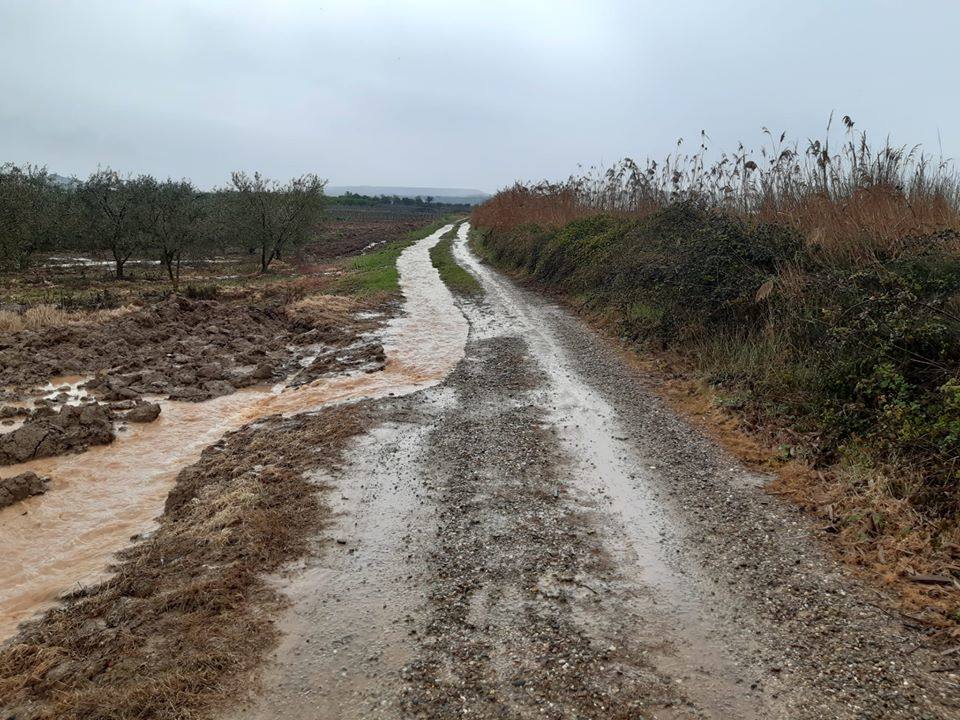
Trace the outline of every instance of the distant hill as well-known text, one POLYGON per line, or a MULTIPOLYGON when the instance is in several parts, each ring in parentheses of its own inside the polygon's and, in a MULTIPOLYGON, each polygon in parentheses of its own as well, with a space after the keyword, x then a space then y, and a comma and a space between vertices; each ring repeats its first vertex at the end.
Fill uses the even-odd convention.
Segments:
POLYGON ((352 193, 369 196, 378 196, 382 195, 414 198, 418 196, 422 198, 431 197, 440 202, 463 204, 478 204, 483 202, 491 196, 487 193, 476 189, 460 188, 416 187, 391 186, 329 186, 325 188, 326 195, 337 196, 347 193, 352 193))
POLYGON ((81 181, 74 177, 69 177, 57 174, 58 173, 50 173, 49 176, 50 182, 60 187, 68 189, 75 189, 81 185, 81 181))

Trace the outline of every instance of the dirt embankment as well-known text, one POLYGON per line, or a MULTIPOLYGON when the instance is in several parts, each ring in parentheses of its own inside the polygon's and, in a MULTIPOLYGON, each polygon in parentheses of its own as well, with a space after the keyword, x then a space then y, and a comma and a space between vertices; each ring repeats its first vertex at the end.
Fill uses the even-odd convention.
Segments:
POLYGON ((199 402, 231 393, 240 388, 284 380, 299 385, 329 374, 351 370, 379 371, 386 361, 380 341, 363 333, 379 326, 396 308, 382 298, 363 299, 318 295, 292 299, 280 292, 274 297, 243 296, 225 300, 194 300, 176 296, 103 322, 0 334, 0 367, 4 368, 5 396, 8 401, 29 400, 33 407, 2 406, 0 413, 6 424, 23 423, 0 435, 0 466, 83 450, 89 446, 113 442, 116 427, 128 422, 149 422, 159 417, 161 406, 144 398, 199 402), (93 376, 79 387, 80 396, 40 388, 49 378, 64 375, 93 376))
POLYGON ((113 577, 98 586, 82 589, 24 629, 14 642, 0 649, 0 704, 4 716, 26 720, 107 717, 183 718, 213 706, 239 691, 245 672, 259 661, 261 651, 275 640, 276 632, 265 611, 283 602, 261 577, 302 554, 328 516, 317 495, 320 486, 311 482, 309 471, 336 462, 346 441, 364 428, 365 405, 355 405, 292 418, 273 417, 230 434, 204 452, 199 462, 181 471, 156 532, 120 554, 113 577))
MULTIPOLYGON (((114 416, 108 407, 97 402, 80 406, 64 405, 56 411, 46 405, 33 410, 22 426, 10 432, 0 435, 0 465, 10 465, 36 458, 48 457, 83 450, 92 445, 108 444, 114 440, 113 423, 114 416)), ((129 412, 143 413, 139 406, 129 412)))
POLYGON ((148 394, 166 396, 170 399, 198 401, 229 393, 240 388, 283 377, 309 350, 323 346, 339 346, 353 341, 355 336, 351 313, 363 309, 356 301, 343 302, 325 323, 316 324, 317 315, 291 309, 284 298, 242 298, 226 301, 171 298, 102 324, 78 325, 0 335, 0 365, 5 369, 5 380, 15 393, 24 393, 58 375, 97 375, 85 386, 105 401, 124 401, 148 394))

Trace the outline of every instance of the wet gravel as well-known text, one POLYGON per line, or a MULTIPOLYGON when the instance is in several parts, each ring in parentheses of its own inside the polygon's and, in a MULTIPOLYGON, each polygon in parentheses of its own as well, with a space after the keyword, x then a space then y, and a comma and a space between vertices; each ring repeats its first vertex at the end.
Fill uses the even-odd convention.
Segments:
POLYGON ((596 535, 588 533, 589 520, 575 502, 570 502, 557 469, 564 464, 556 438, 545 424, 545 412, 537 403, 538 374, 521 339, 512 337, 479 341, 468 345, 468 357, 446 383, 456 391, 455 409, 441 416, 429 438, 423 465, 428 483, 437 488, 436 547, 426 555, 430 574, 426 625, 417 659, 404 669, 405 689, 403 708, 411 717, 436 718, 472 717, 483 718, 635 718, 648 709, 674 706, 680 699, 670 683, 656 674, 615 617, 606 617, 591 630, 576 621, 577 612, 604 615, 597 589, 608 580, 609 561, 596 535))

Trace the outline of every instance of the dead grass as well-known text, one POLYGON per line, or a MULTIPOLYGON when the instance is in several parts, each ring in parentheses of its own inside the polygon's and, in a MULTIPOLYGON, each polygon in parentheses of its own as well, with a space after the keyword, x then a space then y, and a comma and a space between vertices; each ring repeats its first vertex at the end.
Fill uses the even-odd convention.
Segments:
POLYGON ((319 295, 310 295, 290 303, 285 310, 291 319, 302 321, 317 326, 332 322, 344 322, 348 320, 356 313, 370 307, 372 300, 343 295, 319 295))
POLYGON ((307 551, 308 540, 322 528, 327 512, 306 472, 336 463, 348 439, 363 430, 366 415, 362 404, 288 419, 275 417, 226 436, 221 442, 205 450, 200 460, 180 473, 155 534, 120 554, 113 576, 102 584, 84 590, 24 629, 14 642, 0 649, 0 699, 5 715, 24 720, 158 719, 193 718, 242 695, 250 688, 250 672, 278 637, 268 614, 283 602, 262 578, 307 551))
POLYGON ((0 312, 0 332, 19 332, 24 330, 37 331, 48 328, 62 327, 67 325, 96 324, 108 321, 138 309, 133 306, 127 306, 111 309, 88 311, 67 311, 48 304, 41 304, 28 309, 22 314, 4 310, 0 312))

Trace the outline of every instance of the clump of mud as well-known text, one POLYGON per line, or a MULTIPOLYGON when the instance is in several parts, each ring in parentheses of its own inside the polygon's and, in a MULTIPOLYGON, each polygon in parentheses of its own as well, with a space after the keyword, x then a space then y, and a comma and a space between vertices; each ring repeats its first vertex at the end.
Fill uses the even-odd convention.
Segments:
POLYGON ((266 611, 281 602, 262 577, 302 554, 328 515, 307 472, 338 462, 347 439, 362 431, 367 421, 366 404, 330 408, 318 413, 287 418, 275 416, 243 428, 205 450, 200 460, 180 473, 157 530, 141 542, 122 552, 112 577, 98 586, 81 589, 25 628, 0 650, 0 715, 25 720, 138 717, 161 720, 194 716, 242 693, 249 670, 277 637, 266 611))
POLYGON ((34 410, 22 426, 7 433, 0 434, 0 465, 18 464, 33 459, 83 451, 91 445, 109 444, 115 439, 112 414, 107 407, 98 403, 81 405, 63 405, 58 412, 47 406, 41 406, 34 410))
POLYGON ((9 478, 0 478, 0 509, 8 506, 32 496, 42 494, 46 491, 49 479, 40 476, 33 472, 25 472, 9 478))
POLYGON ((0 421, 11 425, 22 418, 22 426, 0 435, 0 466, 84 450, 90 446, 113 442, 115 422, 151 422, 160 415, 160 406, 144 397, 198 402, 233 393, 236 389, 285 380, 291 385, 303 385, 324 376, 350 371, 382 371, 386 360, 382 344, 373 333, 396 309, 384 298, 361 299, 326 295, 299 296, 306 289, 293 286, 266 296, 245 295, 227 300, 195 300, 174 296, 150 306, 112 318, 107 322, 0 333, 0 362, 8 399, 31 399, 34 409, 11 406, 0 407, 0 421), (71 406, 72 397, 37 397, 46 391, 40 386, 51 377, 64 374, 93 375, 82 387, 82 405, 71 406))

